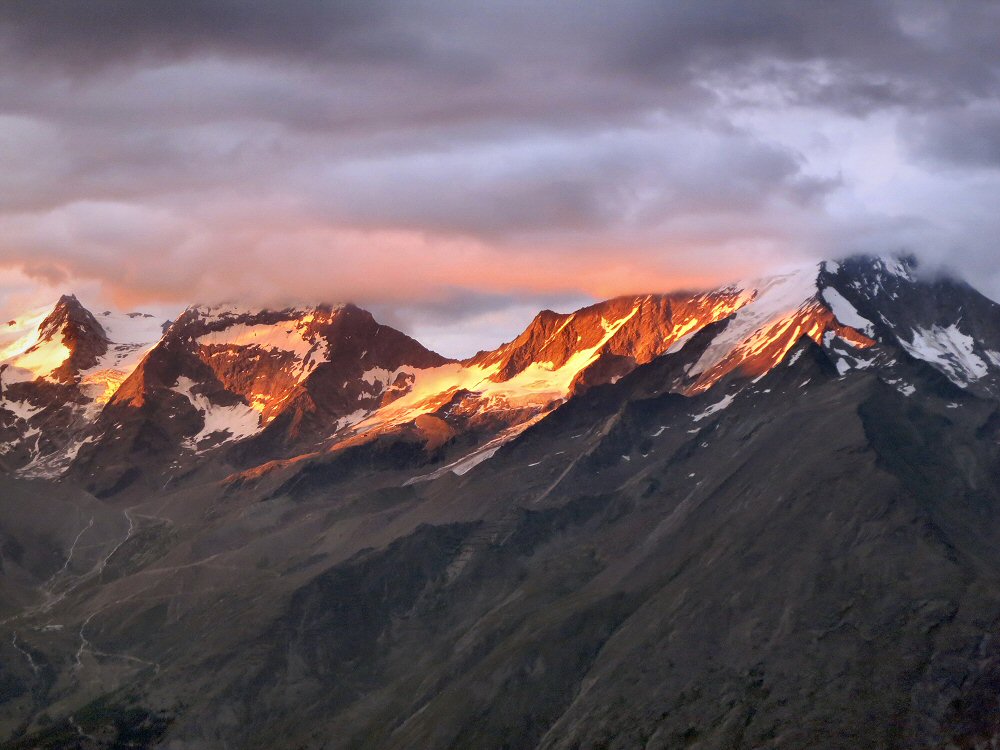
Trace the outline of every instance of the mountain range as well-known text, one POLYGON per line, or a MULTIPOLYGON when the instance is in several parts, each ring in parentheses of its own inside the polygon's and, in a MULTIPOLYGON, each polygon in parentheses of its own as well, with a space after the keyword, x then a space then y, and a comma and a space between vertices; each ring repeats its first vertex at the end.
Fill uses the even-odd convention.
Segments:
POLYGON ((711 290, 618 297, 570 313, 540 312, 514 341, 464 360, 448 360, 350 303, 270 310, 194 305, 170 322, 144 314, 89 311, 73 295, 9 321, 0 331, 0 731, 8 747, 331 748, 988 748, 1000 743, 1000 557, 1000 306, 957 278, 924 271, 913 257, 858 257, 816 263, 711 290))

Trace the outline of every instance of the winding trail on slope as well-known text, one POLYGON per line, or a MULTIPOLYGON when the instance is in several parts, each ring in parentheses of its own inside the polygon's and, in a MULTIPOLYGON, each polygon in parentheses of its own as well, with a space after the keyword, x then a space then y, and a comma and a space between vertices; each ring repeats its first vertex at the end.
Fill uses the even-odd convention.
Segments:
POLYGON ((11 643, 14 648, 25 656, 31 667, 33 672, 37 675, 39 672, 39 667, 30 653, 30 652, 20 646, 17 641, 17 634, 15 631, 12 635, 11 643))
POLYGON ((86 636, 85 631, 93 619, 102 612, 113 606, 137 599, 140 593, 112 602, 87 616, 81 625, 78 633, 80 644, 75 655, 75 663, 71 671, 77 672, 83 670, 83 654, 89 653, 96 657, 119 659, 154 668, 154 675, 159 673, 161 668, 160 663, 144 659, 125 652, 108 652, 93 648, 93 644, 86 636))
POLYGON ((88 523, 76 536, 69 550, 65 561, 61 568, 48 579, 41 587, 48 595, 52 595, 52 589, 57 578, 62 574, 67 571, 76 549, 81 539, 86 532, 94 526, 94 517, 91 516, 88 523))
POLYGON ((134 519, 127 508, 123 513, 129 524, 125 538, 118 542, 106 556, 90 570, 72 579, 70 584, 57 595, 54 591, 56 580, 60 575, 66 571, 82 536, 89 529, 93 527, 94 518, 79 532, 70 549, 63 567, 39 587, 44 599, 42 603, 26 608, 19 613, 0 621, 0 625, 39 614, 51 611, 54 606, 62 601, 80 586, 102 573, 110 560, 134 535, 136 528, 134 519))
POLYGON ((92 575, 99 575, 103 572, 111 558, 120 549, 131 539, 135 531, 135 521, 127 508, 123 512, 128 521, 129 525, 125 538, 114 547, 109 554, 104 557, 95 570, 88 574, 88 577, 92 575))
POLYGON ((88 740, 92 742, 97 742, 96 738, 86 733, 78 722, 73 714, 72 714, 67 717, 67 721, 73 729, 77 732, 81 739, 88 740))

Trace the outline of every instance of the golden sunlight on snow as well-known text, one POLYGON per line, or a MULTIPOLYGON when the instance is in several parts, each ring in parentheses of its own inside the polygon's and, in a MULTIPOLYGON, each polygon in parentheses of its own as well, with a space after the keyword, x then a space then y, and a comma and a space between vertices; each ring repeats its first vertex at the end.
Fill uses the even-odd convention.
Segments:
MULTIPOLYGON (((511 379, 498 382, 491 379, 502 368, 499 362, 486 367, 453 363, 434 368, 413 370, 415 379, 409 392, 355 425, 355 430, 359 432, 376 427, 403 424, 441 407, 459 391, 473 392, 488 400, 514 407, 535 405, 543 406, 566 397, 579 373, 594 362, 605 345, 640 310, 637 305, 626 316, 613 321, 601 320, 605 335, 596 345, 573 354, 561 367, 555 368, 552 362, 534 362, 511 379)), ((390 382, 399 374, 393 373, 390 382)))
POLYGON ((0 363, 27 370, 36 375, 45 374, 58 367, 70 353, 66 350, 61 359, 50 367, 48 366, 51 361, 59 357, 59 352, 51 351, 28 353, 38 342, 40 328, 52 308, 42 308, 5 323, 0 331, 0 363))
POLYGON ((37 378, 48 376, 62 365, 70 355, 70 350, 61 342, 50 341, 44 343, 13 359, 11 363, 12 367, 30 372, 37 378))
POLYGON ((131 372, 111 369, 106 369, 86 374, 81 381, 81 385, 86 391, 94 394, 93 398, 96 404, 103 405, 109 402, 131 372))
POLYGON ((25 315, 5 323, 0 331, 0 362, 23 353, 37 342, 40 326, 51 311, 51 308, 45 308, 25 315))

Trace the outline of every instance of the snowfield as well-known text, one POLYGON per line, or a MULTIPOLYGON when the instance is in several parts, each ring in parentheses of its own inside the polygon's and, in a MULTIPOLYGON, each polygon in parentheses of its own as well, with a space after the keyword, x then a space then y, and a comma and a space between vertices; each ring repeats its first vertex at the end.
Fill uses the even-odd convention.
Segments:
POLYGON ((898 337, 901 344, 913 357, 926 361, 944 374, 957 385, 964 386, 985 376, 990 371, 987 363, 975 353, 975 340, 961 331, 953 324, 945 328, 934 326, 930 329, 917 329, 912 332, 912 339, 908 343, 902 336, 898 337))
POLYGON ((190 449, 197 451, 199 443, 207 437, 215 435, 224 436, 220 442, 227 442, 246 438, 258 432, 261 428, 260 414, 249 405, 239 403, 229 406, 220 406, 212 403, 205 395, 193 393, 192 389, 197 384, 189 378, 181 376, 173 389, 186 397, 203 417, 203 427, 197 434, 187 439, 187 444, 190 449))
POLYGON ((835 289, 831 287, 823 288, 822 294, 823 298, 830 307, 834 315, 841 324, 860 330, 869 337, 874 335, 874 326, 872 322, 861 316, 846 298, 835 289))

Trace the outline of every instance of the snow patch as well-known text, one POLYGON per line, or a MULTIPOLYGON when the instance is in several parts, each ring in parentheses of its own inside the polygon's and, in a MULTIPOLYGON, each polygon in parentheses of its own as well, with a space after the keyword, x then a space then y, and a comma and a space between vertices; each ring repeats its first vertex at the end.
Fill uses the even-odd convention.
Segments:
MULTIPOLYGON (((390 370, 382 368, 373 368, 362 373, 361 380, 372 387, 379 386, 378 395, 390 391, 405 390, 405 386, 395 385, 400 375, 407 376, 411 379, 415 376, 415 369, 411 367, 401 367, 394 370, 390 370)), ((358 400, 370 398, 370 394, 364 393, 359 393, 358 400)), ((345 381, 345 387, 349 384, 345 381)))
POLYGON ((110 341, 122 345, 147 345, 158 340, 162 337, 165 321, 151 315, 138 312, 124 313, 118 313, 107 311, 99 315, 95 316, 110 341))
POLYGON ((34 405, 26 401, 14 401, 0 401, 0 407, 12 413, 17 417, 26 421, 30 419, 35 414, 42 410, 43 407, 34 405))
MULTIPOLYGON (((540 414, 522 423, 513 426, 503 431, 499 435, 465 456, 429 474, 413 477, 406 481, 403 486, 434 480, 450 472, 460 476, 464 475, 480 464, 493 457, 500 448, 543 418, 544 414, 540 414)), ((562 451, 555 453, 559 456, 562 451)))
MULTIPOLYGON (((17 474, 25 478, 44 479, 55 479, 61 476, 75 459, 82 447, 94 441, 94 436, 88 436, 87 438, 75 440, 63 449, 46 455, 35 455, 31 462, 19 470, 17 474)), ((26 439, 38 431, 33 430, 25 435, 26 439)))
POLYGON ((318 336, 310 335, 306 326, 312 319, 282 321, 272 324, 260 324, 254 325, 236 324, 222 330, 198 336, 197 343, 207 346, 215 345, 245 347, 258 347, 267 351, 282 351, 294 353, 298 359, 304 359, 317 350, 321 344, 318 336))
POLYGON ((95 407, 90 416, 102 405, 108 402, 121 385, 130 375, 162 337, 165 321, 151 315, 137 312, 121 313, 106 311, 95 316, 103 329, 109 342, 107 350, 91 368, 81 371, 80 385, 85 395, 93 400, 95 407))
POLYGON ((390 382, 394 379, 395 372, 382 368, 374 368, 364 372, 361 376, 361 380, 371 385, 375 385, 376 382, 380 383, 383 387, 387 387, 390 382))
POLYGON ((335 423, 332 432, 334 434, 348 427, 350 427, 356 424, 366 417, 370 412, 369 410, 359 409, 338 419, 335 423))
POLYGON ((915 329, 912 334, 912 339, 909 343, 900 337, 900 343, 909 354, 930 364, 944 374, 957 385, 964 386, 985 376, 989 372, 987 363, 974 352, 975 341, 952 324, 945 328, 934 326, 930 329, 915 329))
POLYGON ((874 335, 874 326, 872 322, 860 315, 850 302, 837 290, 830 286, 822 290, 822 296, 839 322, 844 325, 861 331, 870 337, 874 335))
POLYGON ((208 333, 198 337, 197 344, 208 347, 218 346, 292 355, 292 363, 287 371, 297 382, 301 382, 322 363, 329 361, 330 354, 328 341, 314 330, 312 325, 317 319, 317 313, 309 313, 297 318, 283 320, 272 324, 257 324, 235 323, 222 330, 208 333))
POLYGON ((671 344, 666 351, 665 354, 672 354, 681 351, 690 339, 694 336, 697 331, 692 330, 682 335, 671 344))
POLYGON ((501 446, 497 446, 482 451, 451 467, 452 473, 461 476, 467 473, 476 466, 493 457, 501 446))
POLYGON ((54 304, 46 307, 38 308, 0 325, 0 361, 7 361, 25 352, 38 342, 41 325, 54 308, 54 304))
POLYGON ((54 371, 64 364, 71 354, 70 350, 65 346, 59 333, 55 337, 39 341, 32 345, 28 350, 9 359, 3 374, 6 382, 19 382, 50 377, 54 371))
POLYGON ((735 398, 731 395, 727 395, 722 398, 722 400, 708 407, 706 410, 699 414, 692 417, 693 421, 697 422, 729 407, 735 398))
POLYGON ((258 432, 261 427, 259 413, 247 404, 237 403, 230 406, 222 406, 214 404, 204 394, 196 394, 192 390, 196 383, 188 377, 181 376, 172 390, 185 396, 203 417, 203 427, 199 432, 185 441, 188 448, 196 450, 199 443, 207 437, 215 435, 228 435, 220 442, 227 442, 248 437, 258 432))
POLYGON ((899 277, 908 280, 913 278, 908 265, 904 261, 897 257, 883 257, 879 259, 880 265, 891 275, 899 277))

